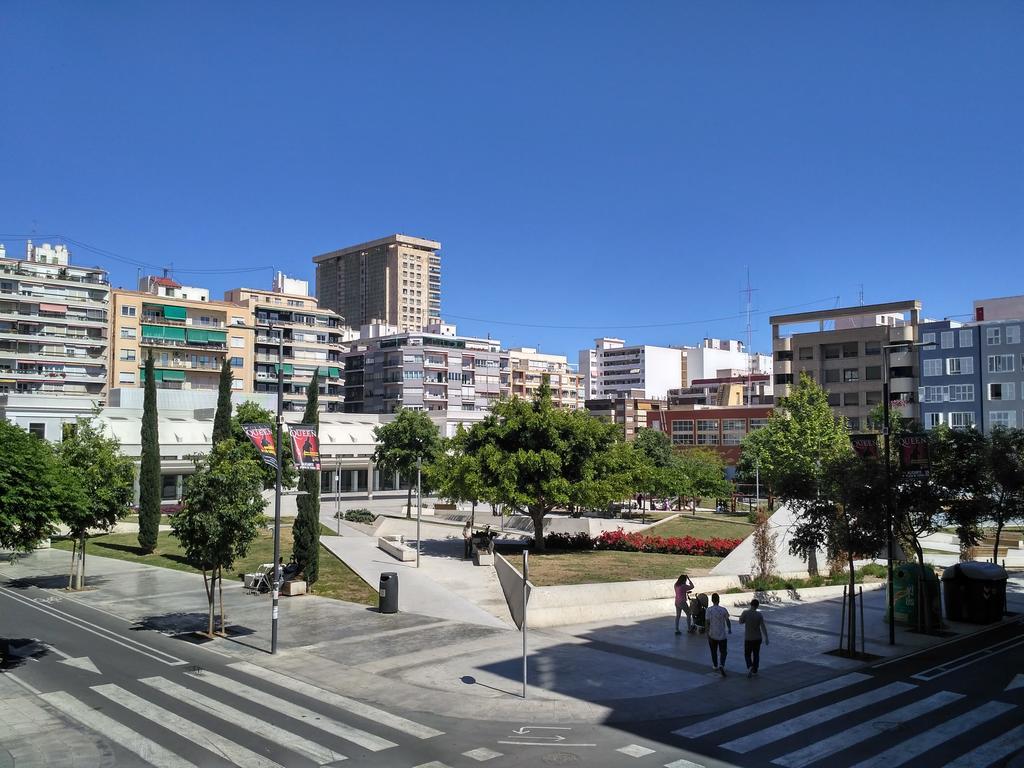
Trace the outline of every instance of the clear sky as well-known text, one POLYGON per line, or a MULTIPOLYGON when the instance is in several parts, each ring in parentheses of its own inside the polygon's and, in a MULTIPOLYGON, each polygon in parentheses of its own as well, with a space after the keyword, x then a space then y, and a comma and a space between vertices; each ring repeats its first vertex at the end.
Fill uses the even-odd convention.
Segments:
MULTIPOLYGON (((313 281, 312 255, 398 231, 443 242, 442 314, 465 332, 570 355, 602 334, 648 343, 697 343, 704 335, 744 338, 746 268, 754 289, 754 348, 769 350, 768 312, 857 304, 919 297, 932 318, 969 313, 974 298, 1024 293, 1024 3, 1014 2, 595 2, 67 2, 5 0, 0 8, 0 242, 19 255, 26 235, 68 237, 138 262, 174 266, 179 280, 221 291, 240 284, 268 287, 273 267, 313 281), (253 269, 257 272, 206 274, 184 270, 253 269)), ((75 262, 108 266, 115 285, 133 286, 137 268, 72 246, 75 262)))

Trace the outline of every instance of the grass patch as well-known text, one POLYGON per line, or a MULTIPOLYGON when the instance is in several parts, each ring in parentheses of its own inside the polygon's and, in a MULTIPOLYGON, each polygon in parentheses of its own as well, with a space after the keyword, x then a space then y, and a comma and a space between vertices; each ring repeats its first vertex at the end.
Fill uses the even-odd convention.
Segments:
POLYGON ((685 536, 690 536, 701 539, 719 538, 734 539, 744 539, 753 532, 755 526, 748 523, 743 519, 722 519, 699 516, 693 517, 683 513, 678 517, 663 523, 659 523, 644 532, 650 535, 666 537, 685 536))
POLYGON ((545 586, 677 578, 680 573, 697 573, 708 570, 719 562, 721 558, 618 551, 593 551, 563 552, 551 551, 543 553, 532 552, 529 559, 530 581, 537 586, 545 586))
MULTIPOLYGON (((144 555, 138 545, 137 533, 115 534, 90 537, 87 548, 87 556, 100 556, 193 573, 201 573, 188 564, 177 539, 168 532, 159 532, 156 551, 144 555)), ((325 548, 321 547, 319 578, 313 589, 315 595, 369 605, 376 604, 376 592, 325 548)), ((240 574, 255 571, 259 565, 273 562, 273 531, 263 530, 251 545, 247 557, 236 562, 234 569, 225 572, 225 578, 231 580, 238 579, 240 574)), ((292 528, 282 526, 280 548, 283 557, 287 560, 292 550, 292 528)), ((54 548, 70 551, 73 543, 67 539, 56 539, 51 543, 54 548)))

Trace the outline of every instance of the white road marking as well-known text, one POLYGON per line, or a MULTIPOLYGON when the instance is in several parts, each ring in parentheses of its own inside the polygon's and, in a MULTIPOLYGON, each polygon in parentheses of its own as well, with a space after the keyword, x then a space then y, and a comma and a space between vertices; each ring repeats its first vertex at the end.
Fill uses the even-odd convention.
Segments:
MULTIPOLYGON (((308 757, 321 765, 345 759, 345 756, 252 715, 236 709, 162 677, 151 677, 139 680, 180 702, 192 706, 251 733, 259 733, 261 737, 268 738, 286 748, 308 757)), ((278 712, 277 708, 269 714, 277 716, 278 712)))
POLYGON ((854 768, 895 768, 908 762, 918 756, 1014 708, 1014 705, 995 701, 990 701, 975 709, 951 719, 929 730, 908 739, 887 750, 857 764, 854 768))
POLYGON ((91 687, 94 691, 133 712, 169 730, 185 739, 242 768, 282 768, 279 764, 219 734, 174 713, 114 684, 106 684, 91 687))
POLYGON ((60 691, 39 695, 42 699, 66 715, 78 721, 95 732, 135 754, 156 768, 197 768, 193 764, 104 714, 81 702, 64 692, 60 691))
POLYGON ((290 691, 302 694, 406 734, 422 739, 443 735, 444 732, 423 725, 372 706, 293 678, 288 677, 275 671, 263 668, 249 662, 240 662, 228 665, 229 667, 282 687, 290 691))
POLYGON ((1024 687, 1024 674, 1017 674, 1006 687, 1003 691, 1009 691, 1018 688, 1024 687))
POLYGON ((79 657, 77 658, 66 658, 58 662, 74 668, 80 669, 98 674, 102 674, 92 661, 87 657, 79 657))
POLYGON ((637 758, 646 756, 655 752, 655 750, 638 745, 632 744, 625 747, 619 748, 615 751, 637 758))
POLYGON ((665 768, 705 768, 702 764, 697 763, 684 759, 680 759, 665 765, 665 768))
POLYGON ((13 674, 8 672, 9 673, 5 673, 5 678, 10 680, 31 693, 38 696, 41 695, 41 691, 33 686, 29 683, 20 679, 13 674))
POLYGON ((413 768, 450 768, 447 765, 438 761, 431 761, 431 762, 418 765, 413 768))
POLYGON ((754 722, 755 718, 827 693, 835 691, 870 679, 869 675, 854 672, 765 700, 757 703, 729 711, 721 715, 689 725, 672 733, 688 738, 698 738, 735 725, 754 722))
POLYGON ((925 714, 962 699, 963 695, 946 691, 942 691, 924 699, 880 715, 865 722, 844 730, 828 738, 816 741, 803 748, 783 756, 771 762, 790 768, 803 768, 810 764, 872 738, 882 734, 881 727, 889 723, 898 725, 910 722, 925 714))
POLYGON ((63 659, 71 659, 70 655, 60 650, 55 646, 49 643, 40 643, 45 646, 52 652, 59 656, 63 659))
POLYGON ((828 706, 820 707, 802 715, 720 745, 724 748, 739 753, 746 753, 798 733, 856 710, 887 699, 915 688, 912 683, 896 682, 850 698, 841 700, 828 706))
POLYGON ((945 768, 984 768, 1024 747, 1024 725, 1020 725, 998 737, 946 764, 945 768))
POLYGON ((930 681, 959 670, 1007 650, 1024 645, 1024 639, 1011 638, 1006 640, 978 650, 923 671, 911 677, 923 681, 930 681))
POLYGON ((596 747, 596 744, 590 743, 576 743, 560 742, 554 743, 546 741, 512 741, 506 740, 496 742, 499 744, 525 746, 541 746, 550 748, 555 746, 560 747, 596 747))
POLYGON ((462 753, 463 755, 479 762, 484 762, 502 756, 504 754, 487 748, 478 748, 473 750, 462 753))
POLYGON ((334 720, 317 712, 290 702, 282 708, 280 697, 215 673, 204 671, 197 673, 188 673, 189 676, 250 701, 261 704, 283 716, 287 716, 365 748, 371 751, 379 751, 397 746, 396 743, 362 730, 334 720))
POLYGON ((161 662, 170 666, 180 666, 188 662, 137 641, 121 637, 112 631, 90 622, 52 607, 45 607, 32 600, 23 598, 5 587, 0 587, 0 592, 5 594, 14 601, 49 615, 53 618, 69 623, 77 628, 95 635, 140 654, 161 662))

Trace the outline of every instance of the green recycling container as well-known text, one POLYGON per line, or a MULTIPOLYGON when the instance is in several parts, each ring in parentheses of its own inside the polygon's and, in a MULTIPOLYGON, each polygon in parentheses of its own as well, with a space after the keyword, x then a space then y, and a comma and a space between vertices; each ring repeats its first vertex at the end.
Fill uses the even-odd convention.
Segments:
POLYGON ((894 615, 896 621, 915 627, 921 619, 925 622, 926 627, 937 628, 941 625, 941 604, 939 579, 931 568, 922 568, 918 563, 909 562, 894 564, 893 584, 894 590, 894 615), (926 596, 925 601, 927 615, 919 613, 919 604, 922 588, 926 596))

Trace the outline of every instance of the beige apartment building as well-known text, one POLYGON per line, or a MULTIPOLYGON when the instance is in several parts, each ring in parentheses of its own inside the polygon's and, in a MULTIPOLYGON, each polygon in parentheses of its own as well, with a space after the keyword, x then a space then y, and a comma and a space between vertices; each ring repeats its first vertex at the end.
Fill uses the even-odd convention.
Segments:
POLYGON ((500 377, 500 390, 502 398, 518 397, 524 399, 532 399, 545 376, 548 377, 553 405, 572 410, 583 408, 584 400, 581 396, 583 385, 582 377, 576 372, 570 369, 566 356, 541 353, 533 348, 521 347, 510 349, 502 353, 500 377))
POLYGON ((234 377, 233 388, 238 391, 250 391, 253 378, 253 348, 252 311, 247 307, 226 302, 196 300, 165 296, 150 293, 115 289, 111 294, 110 387, 138 387, 144 384, 144 368, 146 357, 152 352, 158 389, 217 390, 221 365, 226 357, 230 359, 234 377))
POLYGON ((870 428, 869 415, 883 400, 883 354, 889 353, 890 397, 894 410, 905 418, 916 419, 919 376, 917 349, 910 347, 886 349, 890 345, 917 341, 921 307, 919 300, 897 302, 775 316, 771 317, 774 360, 774 382, 776 403, 791 392, 801 373, 806 373, 822 385, 835 414, 845 416, 853 430, 870 428), (799 330, 785 337, 781 331, 787 326, 800 326, 799 330))
POLYGON ((319 371, 319 391, 320 411, 341 413, 344 396, 344 355, 349 347, 342 342, 347 329, 343 318, 333 311, 320 308, 317 300, 306 293, 305 282, 288 279, 279 274, 273 290, 238 288, 225 292, 226 300, 245 307, 257 327, 254 343, 253 365, 246 381, 246 391, 277 393, 277 363, 283 362, 284 378, 284 411, 300 411, 304 409, 309 386, 315 373, 319 371), (284 340, 284 360, 278 361, 280 335, 284 340))
POLYGON ((441 275, 440 242, 397 234, 316 256, 316 294, 320 306, 340 314, 352 328, 375 324, 386 324, 398 328, 400 332, 423 331, 427 326, 441 322, 441 275))

